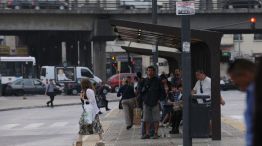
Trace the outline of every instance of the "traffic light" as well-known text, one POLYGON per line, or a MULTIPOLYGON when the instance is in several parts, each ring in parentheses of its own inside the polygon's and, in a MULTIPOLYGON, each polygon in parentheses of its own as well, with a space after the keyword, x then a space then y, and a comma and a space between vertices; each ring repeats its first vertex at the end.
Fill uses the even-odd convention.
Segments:
POLYGON ((112 61, 116 61, 116 57, 114 56, 112 56, 112 61))
POLYGON ((250 26, 253 31, 255 29, 256 19, 257 18, 254 17, 250 18, 250 26))

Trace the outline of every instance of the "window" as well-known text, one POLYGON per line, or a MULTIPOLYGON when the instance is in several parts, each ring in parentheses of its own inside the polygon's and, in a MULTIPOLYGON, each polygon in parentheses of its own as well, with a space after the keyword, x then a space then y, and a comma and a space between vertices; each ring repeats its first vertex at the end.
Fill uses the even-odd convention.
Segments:
POLYGON ((243 39, 242 34, 234 34, 233 38, 235 42, 236 41, 242 41, 243 39))
POLYGON ((92 78, 94 77, 92 73, 91 75, 91 71, 90 73, 89 71, 85 69, 81 69, 81 76, 92 78))
POLYGON ((262 40, 262 34, 254 34, 254 40, 262 40))
POLYGON ((13 83, 16 85, 21 85, 22 84, 22 80, 18 80, 13 83))
POLYGON ((44 76, 45 78, 46 74, 46 68, 42 68, 41 71, 41 76, 44 76))
POLYGON ((24 80, 23 82, 24 86, 32 86, 32 80, 24 80))
POLYGON ((32 81, 34 82, 34 85, 42 85, 42 83, 40 81, 36 80, 32 81))

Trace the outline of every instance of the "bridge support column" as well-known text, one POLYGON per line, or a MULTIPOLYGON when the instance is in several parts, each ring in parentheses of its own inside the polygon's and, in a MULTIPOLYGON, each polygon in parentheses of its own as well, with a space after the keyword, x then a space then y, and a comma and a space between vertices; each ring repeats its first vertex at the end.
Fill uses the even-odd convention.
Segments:
POLYGON ((97 40, 93 42, 93 66, 94 74, 99 77, 104 81, 106 80, 106 49, 105 51, 106 47, 106 41, 101 41, 97 40))
POLYGON ((86 42, 80 41, 80 54, 79 52, 80 56, 80 66, 86 66, 91 69, 92 69, 92 65, 91 60, 92 62, 91 58, 92 54, 91 56, 91 42, 85 41, 86 42))

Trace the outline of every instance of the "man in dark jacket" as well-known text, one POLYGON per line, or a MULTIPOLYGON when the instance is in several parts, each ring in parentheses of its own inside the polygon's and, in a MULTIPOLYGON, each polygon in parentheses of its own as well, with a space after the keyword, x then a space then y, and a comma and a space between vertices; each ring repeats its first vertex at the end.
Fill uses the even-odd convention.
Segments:
POLYGON ((153 138, 156 139, 158 138, 158 132, 160 117, 160 112, 159 101, 163 98, 165 97, 165 92, 163 87, 158 77, 156 77, 155 73, 155 69, 153 66, 149 66, 147 69, 147 75, 148 77, 144 80, 144 84, 142 89, 143 107, 143 120, 145 123, 146 130, 146 134, 142 136, 142 139, 149 139, 150 137, 150 124, 153 123, 154 123, 154 134, 153 138))

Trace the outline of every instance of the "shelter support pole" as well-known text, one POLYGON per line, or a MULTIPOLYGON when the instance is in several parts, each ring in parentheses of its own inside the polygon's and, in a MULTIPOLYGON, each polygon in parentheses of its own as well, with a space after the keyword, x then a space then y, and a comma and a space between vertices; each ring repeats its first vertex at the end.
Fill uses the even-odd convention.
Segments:
POLYGON ((183 115, 183 146, 192 146, 191 126, 191 101, 191 55, 190 44, 191 40, 190 25, 190 16, 188 15, 184 15, 186 16, 182 16, 181 36, 182 40, 181 41, 183 53, 182 51, 182 69, 183 75, 182 73, 183 83, 183 98, 184 102, 183 115))
MULTIPOLYGON (((211 113, 212 119, 212 140, 221 140, 221 112, 220 101, 221 103, 220 96, 221 98, 220 91, 220 55, 219 48, 210 48, 213 49, 209 52, 211 52, 211 81, 212 79, 211 86, 211 95, 212 103, 211 101, 212 115, 211 113)), ((215 46, 219 46, 219 44, 216 45, 214 41, 213 44, 215 46)), ((217 43, 219 43, 218 41, 217 43)))

